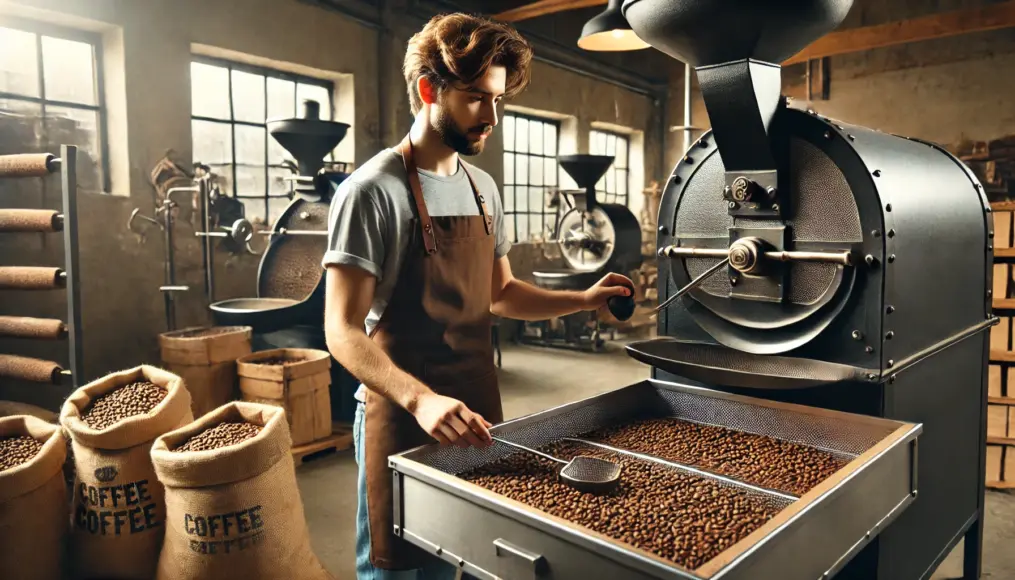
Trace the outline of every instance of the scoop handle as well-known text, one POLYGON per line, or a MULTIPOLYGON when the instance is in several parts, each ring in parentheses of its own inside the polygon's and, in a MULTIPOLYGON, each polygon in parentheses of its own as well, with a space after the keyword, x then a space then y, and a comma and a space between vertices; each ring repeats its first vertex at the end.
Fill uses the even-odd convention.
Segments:
POLYGON ((622 322, 631 318, 635 310, 634 289, 633 285, 627 284, 623 285, 629 289, 630 294, 626 296, 613 296, 607 299, 607 306, 610 312, 617 320, 622 322))
POLYGON ((493 440, 528 452, 542 457, 549 460, 566 465, 570 462, 562 460, 516 443, 511 442, 495 436, 490 436, 493 440))

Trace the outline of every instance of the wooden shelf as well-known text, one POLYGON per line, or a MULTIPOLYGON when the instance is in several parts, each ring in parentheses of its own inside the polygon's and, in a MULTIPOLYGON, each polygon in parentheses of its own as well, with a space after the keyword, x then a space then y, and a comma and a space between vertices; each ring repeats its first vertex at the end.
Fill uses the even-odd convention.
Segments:
POLYGON ((988 404, 997 404, 1004 405, 1015 406, 1015 398, 1009 397, 997 397, 992 396, 988 397, 988 404))
POLYGON ((1004 351, 991 349, 989 355, 990 363, 1005 362, 1015 362, 1015 351, 1004 351))
POLYGON ((1001 489, 1005 490, 1010 489, 1015 489, 1015 482, 1005 482, 991 481, 987 481, 985 485, 987 488, 996 489, 1001 489))
POLYGON ((992 445, 998 445, 1015 446, 1015 438, 1000 437, 992 436, 988 436, 986 443, 992 445))

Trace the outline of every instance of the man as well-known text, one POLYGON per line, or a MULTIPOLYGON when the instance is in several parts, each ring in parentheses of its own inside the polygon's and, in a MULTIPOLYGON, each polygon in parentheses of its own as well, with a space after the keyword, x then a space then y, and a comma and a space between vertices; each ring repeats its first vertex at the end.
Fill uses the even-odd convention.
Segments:
POLYGON ((532 53, 526 41, 509 27, 463 14, 437 16, 409 41, 403 67, 415 122, 399 146, 380 152, 344 181, 333 199, 329 221, 329 249, 322 263, 326 269, 326 331, 328 347, 335 359, 361 381, 353 436, 358 467, 357 566, 359 580, 454 577, 456 569, 393 535, 392 482, 386 457, 428 443, 483 447, 492 443, 488 428, 503 419, 491 344, 491 314, 522 320, 538 320, 604 307, 608 297, 630 295, 631 280, 612 273, 585 292, 548 292, 513 278, 507 255, 510 245, 503 227, 501 200, 492 177, 459 157, 478 155, 498 121, 497 108, 503 98, 515 95, 527 87, 532 53))

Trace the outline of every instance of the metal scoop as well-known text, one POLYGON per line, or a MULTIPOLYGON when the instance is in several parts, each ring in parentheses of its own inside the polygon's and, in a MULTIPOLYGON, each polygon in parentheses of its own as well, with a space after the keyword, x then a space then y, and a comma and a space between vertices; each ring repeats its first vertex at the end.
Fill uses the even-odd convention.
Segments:
POLYGON ((618 464, 603 459, 587 456, 577 456, 569 462, 512 442, 507 441, 498 437, 491 437, 496 441, 528 452, 564 465, 559 474, 561 480, 566 484, 580 491, 590 493, 606 493, 613 490, 619 485, 621 468, 618 464))

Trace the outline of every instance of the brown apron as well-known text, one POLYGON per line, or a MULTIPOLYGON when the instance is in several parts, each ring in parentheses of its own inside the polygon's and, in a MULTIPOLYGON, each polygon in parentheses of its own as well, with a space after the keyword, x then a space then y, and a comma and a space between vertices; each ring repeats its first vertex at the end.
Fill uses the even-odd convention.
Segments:
MULTIPOLYGON (((461 400, 467 407, 494 424, 504 421, 491 343, 491 281, 495 256, 495 237, 485 201, 464 166, 481 215, 429 217, 413 156, 412 144, 407 136, 399 146, 417 211, 418 225, 392 296, 371 336, 397 366, 419 379, 436 393, 461 400)), ((378 568, 395 570, 419 568, 431 556, 394 534, 392 476, 387 457, 434 441, 405 409, 368 389, 366 398, 364 450, 372 563, 378 568)))

